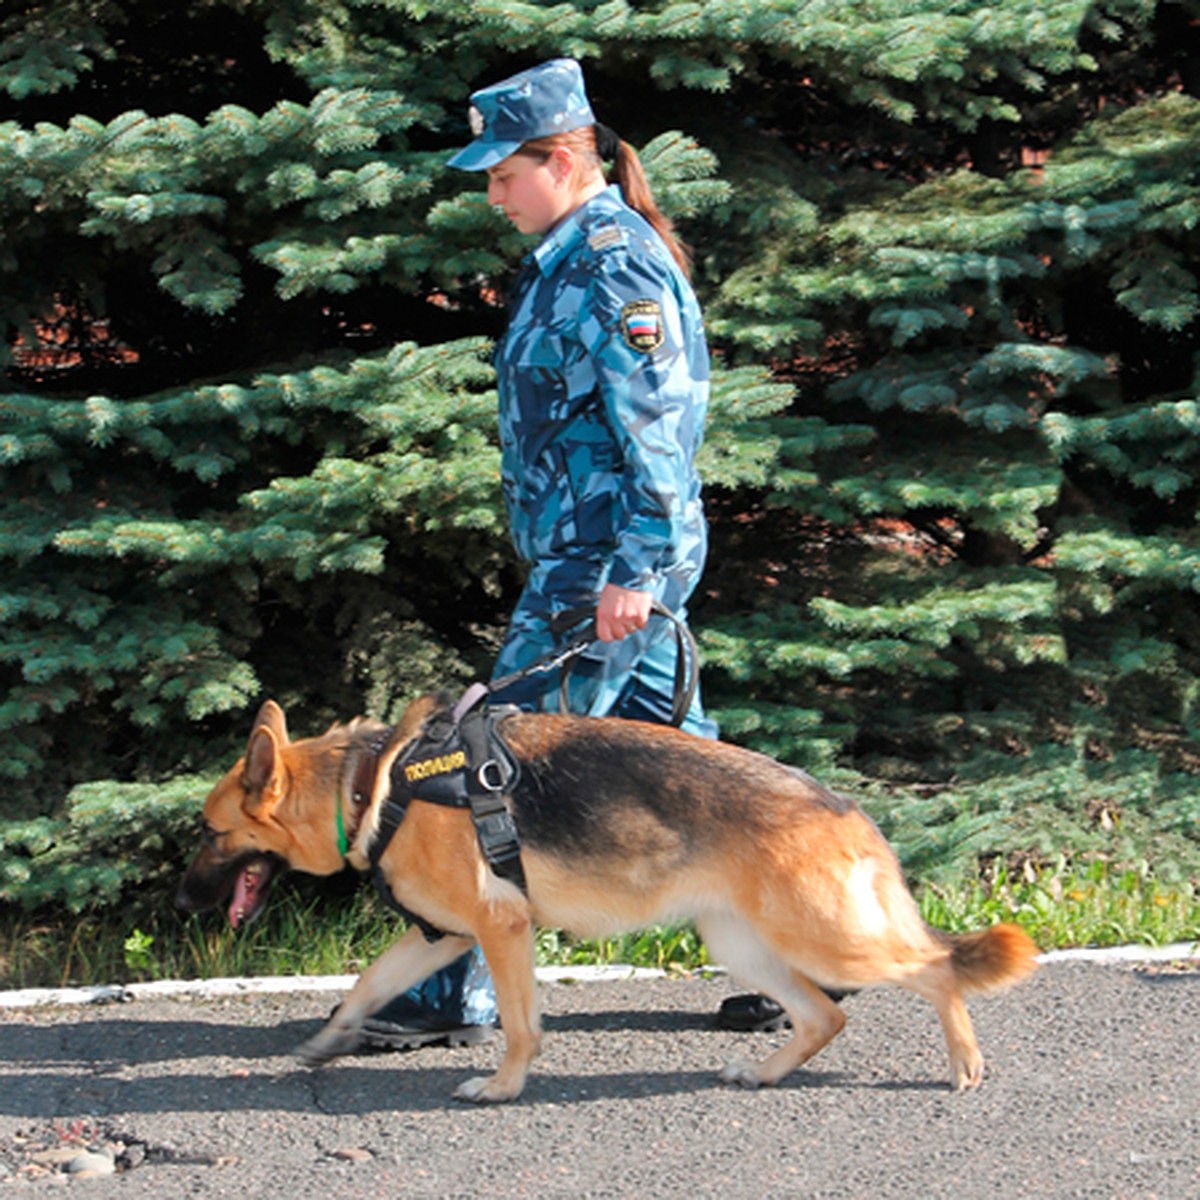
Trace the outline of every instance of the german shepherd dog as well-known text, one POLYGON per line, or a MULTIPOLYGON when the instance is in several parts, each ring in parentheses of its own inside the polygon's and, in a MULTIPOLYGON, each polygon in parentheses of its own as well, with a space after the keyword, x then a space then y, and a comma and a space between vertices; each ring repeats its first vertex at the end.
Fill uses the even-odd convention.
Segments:
MULTIPOLYGON (((470 811, 413 800, 379 863, 388 887, 405 908, 449 934, 430 942, 415 924, 367 969, 324 1027, 295 1052, 306 1065, 317 1066, 357 1048, 363 1018, 479 943, 492 973, 506 1047, 497 1073, 467 1080, 455 1092, 460 1099, 499 1103, 519 1096, 540 1043, 532 932, 537 923, 595 937, 665 922, 692 920, 712 956, 749 987, 777 999, 792 1022, 791 1039, 760 1062, 727 1065, 721 1078, 751 1088, 776 1083, 819 1051, 845 1026, 843 1011, 824 993, 894 981, 931 1001, 940 1017, 956 1089, 979 1085, 984 1065, 962 996, 1014 983, 1035 968, 1036 946, 1011 923, 960 936, 942 933, 924 924, 890 847, 859 807, 803 774, 749 750, 691 736, 674 728, 627 720, 512 712, 498 726, 521 772, 506 802, 518 828, 527 892, 491 872, 482 854, 470 811)), ((178 905, 194 912, 227 902, 234 927, 262 911, 271 879, 284 866, 322 876, 366 864, 389 784, 389 766, 446 705, 444 696, 414 701, 394 730, 364 719, 334 726, 321 736, 290 741, 282 709, 268 700, 257 716, 245 754, 215 786, 203 807, 203 844, 178 888, 178 905), (351 788, 372 755, 379 761, 363 803, 356 804, 351 788)))

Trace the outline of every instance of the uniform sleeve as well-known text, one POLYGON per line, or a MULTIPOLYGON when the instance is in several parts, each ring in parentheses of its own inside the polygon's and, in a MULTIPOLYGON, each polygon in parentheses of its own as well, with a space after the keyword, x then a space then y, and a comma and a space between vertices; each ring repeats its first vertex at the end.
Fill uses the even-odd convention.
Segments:
MULTIPOLYGON (((676 554, 683 534, 687 503, 695 487, 693 458, 698 444, 703 411, 697 400, 697 375, 707 381, 707 357, 701 328, 691 328, 676 292, 670 268, 655 255, 635 253, 627 244, 609 248, 599 261, 581 311, 580 334, 594 365, 607 419, 621 447, 624 464, 621 486, 626 521, 620 531, 609 580, 620 587, 646 589, 676 554)), ((699 325, 694 308, 690 325, 699 325)))

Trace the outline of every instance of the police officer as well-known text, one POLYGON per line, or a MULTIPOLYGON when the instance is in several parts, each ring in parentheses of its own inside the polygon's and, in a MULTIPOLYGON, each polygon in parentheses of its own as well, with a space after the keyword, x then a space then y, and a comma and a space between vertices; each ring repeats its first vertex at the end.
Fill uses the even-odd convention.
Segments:
MULTIPOLYGON (((450 166, 487 173, 488 199, 522 232, 542 238, 526 259, 509 298, 509 326, 496 351, 503 489, 513 541, 529 572, 493 673, 498 680, 554 651, 566 634, 555 618, 584 604, 594 615, 599 644, 571 670, 569 699, 572 712, 670 722, 677 647, 669 624, 649 619, 656 599, 681 618, 703 568, 707 541, 695 456, 701 442, 709 391, 709 362, 700 309, 688 280, 688 258, 656 204, 635 150, 595 120, 578 62, 563 57, 473 93, 469 113, 474 140, 450 159, 450 166)), ((367 1039, 377 1045, 413 1045, 425 1040, 465 1041, 494 1018, 489 982, 477 950, 376 1015, 367 1025, 367 1039)), ((530 675, 495 695, 529 710, 558 708, 558 690, 542 675, 530 675)), ((682 727, 700 736, 717 736, 696 693, 682 727)))
MULTIPOLYGON (((686 257, 651 195, 635 150, 595 123, 578 62, 560 58, 473 95, 474 142, 451 159, 452 166, 488 172, 488 198, 523 232, 544 235, 527 259, 509 298, 509 327, 496 352, 504 492, 512 537, 530 572, 494 670, 496 677, 508 675, 553 650, 563 634, 552 622, 564 610, 592 604, 601 644, 571 674, 571 709, 583 713, 670 721, 675 650, 670 628, 647 620, 654 599, 680 616, 703 568, 707 537, 695 464, 708 401, 708 355, 699 307, 686 276, 686 257), (612 183, 605 178, 603 156, 613 159, 612 183)), ((558 705, 544 678, 532 677, 496 697, 531 709, 558 705)), ((717 733, 696 699, 683 727, 706 737, 717 733)))

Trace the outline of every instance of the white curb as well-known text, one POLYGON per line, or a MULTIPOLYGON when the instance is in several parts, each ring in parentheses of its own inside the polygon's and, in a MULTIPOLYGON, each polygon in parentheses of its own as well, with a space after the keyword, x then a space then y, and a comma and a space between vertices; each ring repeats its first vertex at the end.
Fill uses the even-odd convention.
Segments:
MULTIPOLYGON (((205 999, 255 994, 348 991, 358 979, 356 975, 323 976, 278 976, 180 981, 165 981, 70 988, 28 989, 0 992, 0 1008, 27 1008, 48 1005, 78 1005, 122 1002, 158 998, 186 998, 205 999)), ((1039 956, 1039 963, 1087 962, 1109 964, 1186 961, 1200 962, 1200 941, 1162 947, 1128 946, 1105 949, 1083 948, 1047 952, 1039 956)), ((552 983, 584 983, 662 978, 666 971, 615 964, 606 966, 537 967, 537 979, 552 983)), ((709 966, 702 969, 704 974, 724 974, 723 967, 709 966)))
POLYGON ((1039 956, 1038 962, 1045 964, 1076 961, 1108 963, 1124 963, 1190 961, 1200 960, 1200 941, 1187 943, 1178 943, 1163 947, 1152 947, 1135 945, 1103 949, 1087 947, 1046 952, 1039 956))
MULTIPOLYGON (((205 980, 144 982, 124 985, 100 985, 87 987, 28 989, 0 992, 0 1008, 25 1008, 46 1005, 78 1005, 122 1002, 158 998, 182 998, 208 999, 243 995, 312 992, 344 992, 352 988, 358 977, 354 975, 325 976, 282 976, 219 978, 205 980)), ((537 967, 537 977, 544 982, 564 983, 656 978, 667 974, 659 970, 617 964, 608 966, 537 967)))

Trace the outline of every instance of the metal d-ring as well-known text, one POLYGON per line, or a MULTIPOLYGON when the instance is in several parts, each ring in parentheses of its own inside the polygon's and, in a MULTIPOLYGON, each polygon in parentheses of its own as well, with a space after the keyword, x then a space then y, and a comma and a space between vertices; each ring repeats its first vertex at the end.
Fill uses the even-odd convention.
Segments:
POLYGON ((504 772, 502 764, 497 760, 493 758, 485 761, 477 769, 476 776, 480 785, 490 792, 497 793, 504 790, 504 772), (492 782, 488 776, 489 768, 494 769, 496 781, 492 782))

